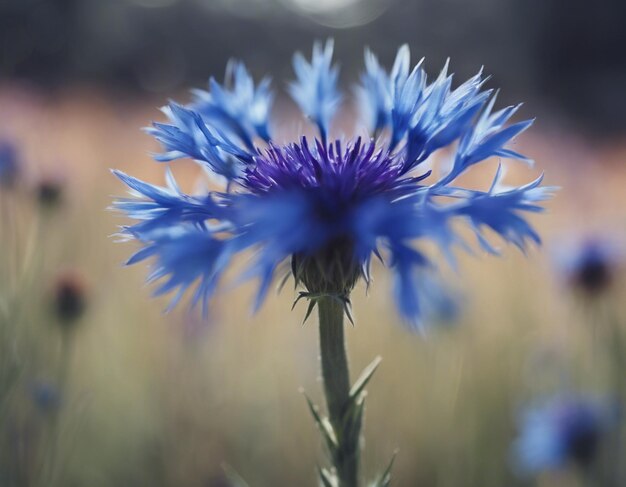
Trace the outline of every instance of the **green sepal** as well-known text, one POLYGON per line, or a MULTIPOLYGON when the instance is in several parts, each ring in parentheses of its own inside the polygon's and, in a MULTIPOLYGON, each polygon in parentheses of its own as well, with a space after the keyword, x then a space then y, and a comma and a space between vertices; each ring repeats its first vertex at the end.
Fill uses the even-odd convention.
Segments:
POLYGON ((294 301, 292 307, 292 311, 301 299, 308 299, 309 303, 302 324, 304 325, 308 319, 311 315, 314 309, 317 304, 319 297, 307 292, 300 292, 298 297, 294 301))
POLYGON ((351 310, 351 302, 349 298, 343 295, 324 293, 315 293, 300 291, 298 296, 293 302, 291 310, 293 311, 300 300, 304 299, 308 299, 309 303, 303 323, 304 324, 310 316, 319 299, 327 297, 335 300, 342 305, 343 311, 350 323, 354 326, 354 321, 351 310))
POLYGON ((354 327, 355 323, 352 315, 351 308, 351 302, 349 298, 344 298, 343 303, 344 312, 346 316, 350 322, 353 327, 354 327))
POLYGON ((306 313, 302 323, 304 325, 312 313, 314 309, 317 304, 317 300, 310 300, 309 304, 308 305, 306 313))
POLYGON ((300 300, 305 298, 310 299, 311 299, 309 293, 304 292, 300 292, 297 298, 293 302, 291 310, 293 311, 300 300))

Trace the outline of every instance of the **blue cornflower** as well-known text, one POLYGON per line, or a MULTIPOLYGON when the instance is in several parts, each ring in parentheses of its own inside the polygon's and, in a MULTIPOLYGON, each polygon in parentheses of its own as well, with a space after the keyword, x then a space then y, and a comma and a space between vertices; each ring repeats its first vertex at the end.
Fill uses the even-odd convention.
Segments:
POLYGON ((59 388, 52 382, 44 380, 38 380, 31 385, 29 389, 31 399, 39 411, 43 413, 48 413, 56 411, 61 405, 61 394, 59 388))
POLYGON ((8 142, 0 142, 0 186, 9 187, 14 185, 19 174, 20 170, 19 161, 16 147, 12 144, 8 142))
POLYGON ((598 236, 581 239, 571 239, 560 246, 560 250, 555 256, 555 260, 558 270, 566 282, 575 289, 591 297, 597 296, 608 290, 613 283, 619 271, 624 265, 626 255, 622 244, 615 239, 608 236, 598 236))
POLYGON ((521 473, 527 474, 562 468, 570 464, 574 464, 585 467, 591 464, 596 457, 603 440, 617 420, 617 410, 607 402, 595 397, 572 394, 558 394, 541 403, 526 410, 520 418, 520 434, 513 447, 514 464, 521 473))
POLYGON ((337 88, 338 71, 332 61, 333 43, 315 44, 311 63, 298 53, 293 61, 298 80, 290 85, 290 92, 306 115, 316 124, 322 137, 279 144, 261 131, 250 131, 254 117, 247 111, 254 104, 235 106, 235 91, 259 98, 257 105, 269 108, 274 95, 268 90, 256 90, 243 65, 236 63, 234 91, 222 91, 214 81, 205 106, 197 100, 187 107, 172 103, 164 111, 170 123, 155 123, 149 132, 161 142, 166 152, 155 157, 162 162, 188 157, 226 180, 225 190, 193 195, 183 193, 168 170, 166 187, 149 184, 115 170, 115 174, 132 189, 133 197, 116 201, 114 206, 138 222, 122 229, 123 236, 139 241, 143 248, 128 261, 132 264, 153 257, 155 264, 149 279, 162 281, 156 293, 175 292, 175 304, 187 289, 195 285, 193 300, 205 306, 233 258, 245 251, 252 251, 255 258, 242 277, 261 280, 256 305, 260 305, 277 272, 289 261, 293 278, 307 290, 302 296, 312 299, 330 294, 345 302, 359 278, 370 283, 370 264, 374 257, 387 263, 395 278, 395 296, 399 311, 407 322, 417 326, 427 307, 421 297, 433 296, 432 280, 422 278, 436 269, 434 263, 422 248, 424 242, 434 243, 452 263, 454 246, 468 247, 452 226, 455 221, 466 222, 486 251, 497 252, 482 232, 487 228, 524 250, 528 242, 541 241, 523 215, 543 211, 539 203, 548 198, 552 188, 541 186, 542 177, 520 187, 504 187, 502 166, 486 191, 465 189, 451 184, 463 171, 491 157, 528 160, 507 147, 514 137, 530 125, 530 121, 506 125, 515 110, 514 106, 492 113, 494 97, 481 89, 483 81, 480 74, 453 90, 446 68, 430 85, 420 65, 409 72, 409 49, 402 46, 392 72, 387 74, 368 51, 359 99, 368 104, 374 138, 329 139, 329 126, 342 98, 337 88), (437 179, 420 164, 438 148, 453 146, 452 170, 437 179))

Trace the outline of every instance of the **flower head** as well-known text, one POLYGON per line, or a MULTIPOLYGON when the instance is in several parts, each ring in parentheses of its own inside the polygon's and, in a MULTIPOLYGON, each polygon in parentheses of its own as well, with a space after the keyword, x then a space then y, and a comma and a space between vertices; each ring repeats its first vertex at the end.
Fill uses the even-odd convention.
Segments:
POLYGON ((574 289, 589 297, 596 297, 607 291, 613 284, 620 268, 624 265, 625 256, 623 246, 614 238, 597 236, 579 240, 571 241, 569 245, 561 246, 559 253, 555 256, 558 269, 566 282, 574 289))
POLYGON ((245 251, 253 251, 255 258, 242 277, 259 279, 258 307, 283 263, 290 263, 291 275, 306 288, 307 296, 329 294, 345 300, 359 279, 370 282, 370 266, 374 257, 387 263, 395 277, 395 295, 399 310, 408 323, 418 324, 424 308, 421 296, 433 295, 424 276, 436 267, 420 244, 431 241, 452 261, 454 246, 468 247, 452 227, 456 220, 467 223, 484 249, 496 253, 496 247, 482 234, 485 227, 521 248, 540 239, 526 220, 524 214, 543 211, 539 203, 548 198, 551 188, 541 186, 541 177, 522 187, 504 187, 502 166, 485 191, 465 189, 451 184, 461 173, 490 157, 528 160, 507 146, 530 122, 506 124, 515 111, 514 106, 493 113, 494 98, 481 89, 483 80, 480 74, 453 90, 446 68, 430 85, 420 65, 409 73, 409 48, 402 47, 392 71, 388 75, 368 51, 358 99, 367 104, 374 138, 330 139, 328 129, 342 99, 337 87, 338 70, 332 63, 333 43, 315 44, 311 62, 298 53, 294 60, 297 81, 290 85, 290 93, 320 131, 320 139, 302 138, 282 146, 261 131, 242 130, 251 126, 250 103, 234 108, 235 91, 245 94, 267 113, 274 95, 267 89, 256 91, 242 64, 233 64, 242 80, 232 91, 221 91, 213 81, 211 96, 204 96, 210 108, 197 102, 185 107, 174 103, 164 110, 170 123, 157 123, 148 131, 161 142, 166 152, 155 157, 159 162, 188 157, 226 180, 225 190, 193 195, 182 192, 168 169, 166 186, 151 185, 115 170, 115 174, 132 189, 132 197, 115 201, 114 207, 137 221, 121 230, 124 237, 139 241, 143 247, 128 261, 132 264, 151 257, 155 263, 150 279, 162 281, 156 293, 175 292, 175 303, 187 289, 195 285, 194 300, 206 304, 233 257, 245 251), (435 150, 455 143, 452 170, 436 179, 422 164, 435 150))
POLYGON ((87 292, 85 282, 81 275, 74 271, 64 271, 58 275, 54 284, 53 295, 53 307, 60 324, 65 328, 70 329, 80 319, 84 312, 87 304, 87 292))
POLYGON ((61 392, 57 386, 52 382, 45 380, 37 380, 29 387, 30 396, 34 404, 40 412, 45 413, 55 412, 61 405, 61 392))
POLYGON ((10 187, 14 185, 20 172, 20 162, 18 157, 17 148, 12 144, 8 142, 0 142, 0 187, 10 187))
POLYGON ((45 175, 37 181, 35 189, 36 197, 38 202, 42 208, 52 209, 57 207, 62 203, 64 190, 64 184, 61 178, 55 175, 45 175))
POLYGON ((520 471, 526 473, 534 473, 561 468, 573 463, 585 467, 593 462, 604 437, 616 420, 616 410, 606 402, 594 397, 578 395, 556 395, 544 403, 530 408, 521 416, 520 427, 520 434, 513 447, 515 462, 520 471))

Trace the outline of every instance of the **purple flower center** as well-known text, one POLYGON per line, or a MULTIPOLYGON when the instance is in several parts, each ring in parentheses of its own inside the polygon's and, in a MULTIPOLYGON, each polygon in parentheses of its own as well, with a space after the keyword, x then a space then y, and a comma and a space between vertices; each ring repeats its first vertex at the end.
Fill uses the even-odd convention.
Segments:
POLYGON ((332 207, 336 208, 338 202, 358 201, 385 192, 399 190, 408 179, 402 179, 403 162, 386 149, 377 149, 374 139, 364 145, 360 137, 343 149, 341 141, 337 140, 325 147, 317 138, 312 149, 304 136, 299 143, 294 143, 281 147, 274 145, 256 157, 254 166, 247 171, 244 184, 252 193, 261 193, 283 189, 311 190, 323 200, 325 196, 332 199, 332 207))

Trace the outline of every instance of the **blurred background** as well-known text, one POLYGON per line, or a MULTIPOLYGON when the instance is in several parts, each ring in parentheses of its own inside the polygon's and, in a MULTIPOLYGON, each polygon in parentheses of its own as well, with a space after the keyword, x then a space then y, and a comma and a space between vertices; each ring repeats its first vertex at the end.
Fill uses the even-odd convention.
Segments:
MULTIPOLYGON (((271 298, 256 316, 249 314, 252 286, 220 295, 208 324, 184 307, 164 316, 165 299, 151 299, 143 267, 122 268, 134 247, 109 238, 124 220, 106 211, 113 197, 126 191, 108 170, 114 167, 156 183, 163 182, 163 167, 150 161, 159 146, 139 129, 163 117, 157 110, 171 98, 186 103, 189 87, 204 87, 210 75, 221 81, 229 57, 243 59, 257 79, 269 73, 280 93, 273 119, 286 134, 295 107, 285 95, 285 80, 292 79, 291 56, 296 49, 309 53, 313 41, 333 36, 347 94, 361 71, 364 46, 370 46, 389 67, 400 44, 409 43, 415 60, 425 55, 427 72, 436 74, 449 56, 458 82, 481 69, 493 75, 487 86, 501 88, 500 105, 525 101, 522 116, 538 116, 536 124, 518 140, 519 149, 537 161, 537 169, 514 171, 512 177, 527 180, 545 170, 547 183, 563 187, 545 215, 534 219, 546 244, 526 256, 507 248, 502 259, 462 257, 460 273, 449 275, 462 309, 454 324, 438 327, 426 340, 401 327, 389 298, 390 281, 379 267, 369 297, 358 288, 353 299, 357 325, 347 331, 354 373, 380 354, 385 360, 369 387, 364 459, 367 477, 383 469, 397 448, 394 481, 399 486, 583 485, 576 469, 566 468, 538 476, 516 475, 510 446, 519 433, 519 411, 531 401, 565 386, 604 395, 610 387, 614 361, 593 349, 604 322, 622 322, 625 293, 621 277, 626 220, 624 197, 626 145, 626 3, 613 0, 263 0, 0 0, 0 138, 19 163, 19 182, 0 188, 2 211, 0 304, 7 316, 0 352, 1 384, 8 393, 1 399, 0 486, 48 485, 73 486, 230 486, 223 464, 232 466, 252 486, 315 486, 314 463, 323 459, 321 444, 299 388, 322 404, 315 322, 300 326, 304 309, 289 310, 295 294, 289 289, 271 298), (602 242, 599 262, 584 260, 590 242, 602 242)), ((177 162, 174 169, 189 191, 200 174, 190 162, 177 162)), ((478 171, 476 181, 485 182, 491 173, 478 171)))

